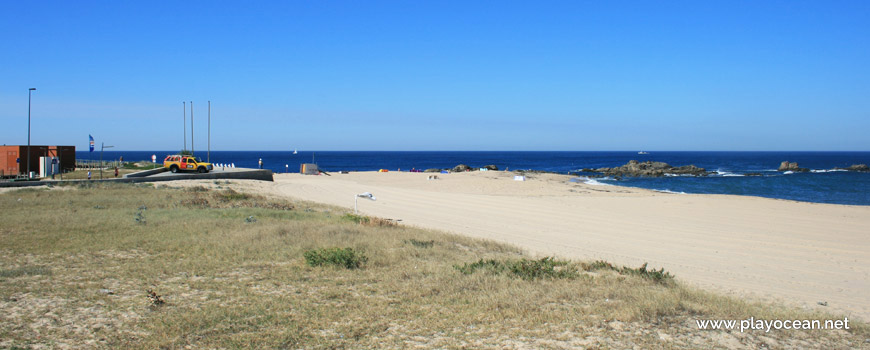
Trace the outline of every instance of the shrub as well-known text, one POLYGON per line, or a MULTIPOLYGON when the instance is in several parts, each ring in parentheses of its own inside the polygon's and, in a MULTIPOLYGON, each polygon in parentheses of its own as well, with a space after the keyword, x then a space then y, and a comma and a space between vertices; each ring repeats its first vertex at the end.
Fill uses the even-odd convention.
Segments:
POLYGON ((325 265, 332 265, 349 269, 361 268, 363 264, 367 263, 368 258, 361 252, 355 251, 351 248, 324 248, 305 251, 303 254, 307 264, 314 267, 325 265))
POLYGON ((346 214, 341 218, 348 221, 355 222, 361 224, 366 224, 369 222, 370 218, 364 216, 353 214, 346 214))
POLYGON ((422 241, 418 240, 412 238, 412 239, 408 240, 407 242, 408 242, 414 246, 420 248, 430 248, 434 246, 434 240, 426 241, 422 241))
POLYGON ((657 270, 653 269, 651 270, 647 270, 648 263, 644 263, 641 267, 634 269, 626 267, 623 267, 621 273, 639 276, 656 282, 665 284, 670 282, 673 280, 673 276, 669 272, 665 272, 663 268, 657 270))
POLYGON ((389 219, 384 219, 375 217, 371 217, 353 214, 345 214, 342 218, 349 221, 358 223, 362 225, 368 226, 381 227, 394 227, 398 226, 397 223, 389 219))
POLYGON ((623 275, 633 275, 648 279, 658 283, 667 284, 671 282, 674 276, 669 273, 664 271, 664 267, 658 270, 647 270, 648 263, 644 263, 641 267, 636 268, 632 268, 624 266, 620 268, 613 265, 607 262, 599 260, 588 264, 583 264, 584 270, 588 271, 603 270, 611 270, 623 275))
POLYGON ((471 264, 467 263, 462 266, 455 266, 455 268, 464 274, 471 274, 478 270, 485 270, 495 274, 507 273, 512 277, 530 280, 543 278, 566 279, 575 278, 579 276, 577 270, 569 265, 567 261, 560 261, 550 257, 546 257, 539 260, 526 259, 498 261, 493 259, 485 260, 482 259, 477 262, 471 264))
POLYGON ((220 200, 227 202, 251 199, 251 195, 245 193, 241 193, 231 189, 227 189, 222 191, 217 192, 216 197, 220 200))

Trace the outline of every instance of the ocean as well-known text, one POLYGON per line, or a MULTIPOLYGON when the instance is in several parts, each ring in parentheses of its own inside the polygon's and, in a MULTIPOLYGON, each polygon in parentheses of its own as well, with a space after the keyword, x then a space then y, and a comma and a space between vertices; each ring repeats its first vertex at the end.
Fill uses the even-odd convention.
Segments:
MULTIPOLYGON (((623 178, 586 178, 587 174, 579 173, 580 181, 602 186, 615 185, 645 188, 666 192, 744 195, 811 202, 858 205, 870 205, 870 173, 835 171, 835 167, 847 167, 853 164, 870 164, 870 152, 650 152, 646 156, 634 152, 597 152, 453 151, 325 151, 321 152, 301 151, 294 155, 291 151, 212 151, 210 157, 213 163, 234 163, 236 167, 258 168, 258 159, 263 159, 264 167, 277 173, 298 172, 301 163, 316 163, 322 169, 329 172, 348 171, 375 171, 381 169, 408 171, 412 169, 451 168, 459 164, 477 167, 493 164, 502 170, 529 169, 573 174, 584 168, 593 168, 621 166, 631 160, 665 162, 673 166, 695 165, 717 173, 710 176, 699 177, 623 178), (812 172, 787 174, 776 170, 782 161, 798 162, 801 168, 809 168, 812 172), (748 173, 760 173, 762 176, 743 176, 748 173)), ((125 161, 150 160, 152 154, 157 155, 159 161, 175 151, 105 151, 103 159, 117 159, 122 156, 125 161)), ((77 152, 78 159, 99 159, 99 153, 77 152)), ((207 152, 197 152, 196 156, 205 159, 207 152)))

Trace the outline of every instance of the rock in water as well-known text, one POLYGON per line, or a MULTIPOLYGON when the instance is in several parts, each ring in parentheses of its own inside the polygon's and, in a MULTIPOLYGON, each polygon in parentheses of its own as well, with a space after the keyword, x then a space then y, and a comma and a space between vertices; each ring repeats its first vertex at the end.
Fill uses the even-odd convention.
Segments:
POLYGON ((778 169, 778 171, 786 171, 803 172, 807 172, 810 170, 806 168, 801 168, 799 167, 797 162, 795 162, 783 161, 778 169))
POLYGON ((836 168, 834 169, 852 171, 865 172, 870 171, 870 167, 867 166, 869 165, 863 164, 854 164, 846 168, 836 168))
POLYGON ((487 170, 493 171, 497 171, 500 169, 495 165, 485 165, 481 168, 489 169, 487 170))
POLYGON ((451 169, 454 172, 464 172, 469 170, 471 168, 467 165, 463 164, 460 164, 451 169))
POLYGON ((675 167, 663 162, 654 162, 652 161, 640 162, 636 160, 632 160, 620 167, 595 169, 595 171, 606 175, 615 176, 653 177, 659 177, 668 174, 684 175, 705 176, 709 174, 704 168, 700 168, 693 165, 675 167))

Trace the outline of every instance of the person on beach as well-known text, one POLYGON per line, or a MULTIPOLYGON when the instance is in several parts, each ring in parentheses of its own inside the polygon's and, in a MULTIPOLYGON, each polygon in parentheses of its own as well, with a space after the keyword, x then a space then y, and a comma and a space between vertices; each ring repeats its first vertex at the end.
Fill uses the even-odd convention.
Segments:
POLYGON ((87 173, 87 179, 90 180, 91 180, 91 173, 90 169, 87 173))
POLYGON ((261 157, 259 160, 259 169, 263 169, 263 161, 261 157))
POLYGON ((114 176, 117 177, 118 177, 119 173, 119 171, 118 167, 115 167, 114 170, 114 176))

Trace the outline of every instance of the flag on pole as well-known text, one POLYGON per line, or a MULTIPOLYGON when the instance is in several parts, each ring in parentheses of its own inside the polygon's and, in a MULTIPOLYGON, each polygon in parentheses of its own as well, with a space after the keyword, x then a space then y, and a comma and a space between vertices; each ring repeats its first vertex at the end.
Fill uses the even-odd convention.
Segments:
POLYGON ((92 152, 94 151, 95 145, 94 139, 91 134, 90 136, 89 134, 89 151, 92 152))

